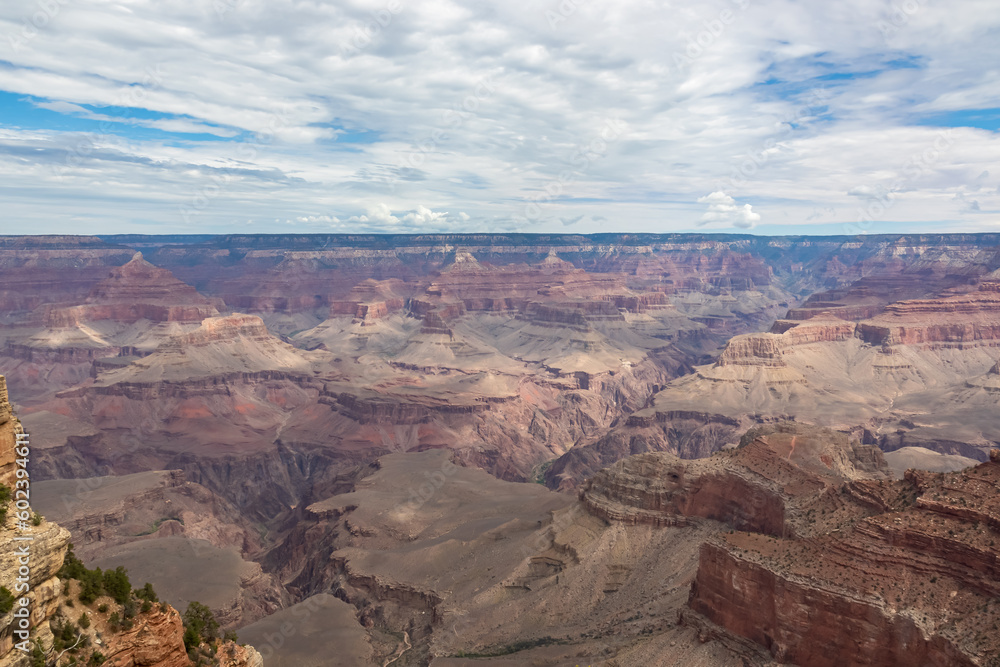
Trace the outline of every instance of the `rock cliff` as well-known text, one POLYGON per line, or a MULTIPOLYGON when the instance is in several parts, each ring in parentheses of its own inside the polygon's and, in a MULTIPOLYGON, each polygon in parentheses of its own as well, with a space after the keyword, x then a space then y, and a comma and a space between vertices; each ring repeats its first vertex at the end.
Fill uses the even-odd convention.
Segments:
POLYGON ((713 519, 738 530, 781 538, 817 531, 813 518, 817 512, 834 517, 853 511, 863 515, 872 503, 861 491, 842 499, 833 492, 846 483, 861 480, 890 478, 889 468, 877 449, 850 441, 846 435, 801 424, 788 423, 754 429, 744 436, 745 445, 701 459, 684 461, 664 451, 631 456, 597 473, 580 488, 579 497, 593 515, 628 524, 685 525, 695 518, 713 519))
MULTIPOLYGON (((24 458, 18 452, 17 435, 26 433, 9 404, 5 377, 0 376, 0 484, 11 490, 10 501, 4 501, 3 521, 0 525, 0 585, 16 597, 13 609, 0 617, 0 664, 4 667, 23 667, 29 664, 29 653, 14 647, 27 639, 15 632, 24 630, 15 614, 21 608, 20 599, 27 598, 30 620, 29 639, 51 642, 50 622, 58 608, 58 598, 63 588, 62 582, 56 575, 62 566, 69 539, 69 532, 58 525, 43 519, 36 523, 30 519, 22 520, 17 516, 21 511, 16 507, 18 481, 26 479, 17 475, 17 459, 24 458)), ((24 510, 27 516, 31 516, 30 510, 24 510)))
POLYGON ((702 546, 698 574, 691 591, 690 606, 716 623, 767 648, 778 661, 813 665, 986 665, 1000 653, 1000 644, 994 632, 982 632, 1000 619, 997 539, 1000 528, 996 513, 1000 467, 994 460, 959 473, 940 474, 909 471, 904 482, 844 486, 839 493, 847 500, 868 501, 869 511, 841 517, 834 529, 830 525, 798 539, 775 539, 751 532, 724 534, 702 546), (885 511, 871 513, 881 503, 885 511))
POLYGON ((745 434, 741 447, 697 461, 682 461, 662 452, 633 456, 599 473, 581 488, 580 497, 589 512, 616 524, 657 526, 657 530, 723 524, 701 546, 687 604, 696 616, 681 614, 682 623, 700 628, 703 639, 728 633, 757 643, 779 663, 805 665, 990 665, 1000 653, 1000 641, 990 629, 1000 618, 1000 563, 998 497, 1000 490, 1000 449, 991 453, 990 461, 957 473, 907 472, 904 481, 891 481, 881 453, 834 432, 794 424, 760 427, 745 434))

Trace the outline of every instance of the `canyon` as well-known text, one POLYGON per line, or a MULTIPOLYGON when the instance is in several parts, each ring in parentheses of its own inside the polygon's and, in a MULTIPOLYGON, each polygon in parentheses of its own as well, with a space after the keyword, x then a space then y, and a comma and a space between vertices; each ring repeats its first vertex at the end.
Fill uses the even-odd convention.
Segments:
POLYGON ((0 363, 18 416, 32 436, 34 505, 92 566, 125 565, 178 609, 201 594, 227 629, 245 630, 268 664, 309 664, 300 647, 328 656, 334 638, 344 646, 343 664, 458 665, 472 658, 485 664, 803 664, 925 664, 988 665, 998 646, 976 624, 996 622, 997 593, 987 581, 996 564, 995 453, 1000 433, 1000 235, 773 237, 698 234, 484 235, 357 235, 17 237, 0 238, 0 363), (783 611, 812 609, 809 627, 783 611))

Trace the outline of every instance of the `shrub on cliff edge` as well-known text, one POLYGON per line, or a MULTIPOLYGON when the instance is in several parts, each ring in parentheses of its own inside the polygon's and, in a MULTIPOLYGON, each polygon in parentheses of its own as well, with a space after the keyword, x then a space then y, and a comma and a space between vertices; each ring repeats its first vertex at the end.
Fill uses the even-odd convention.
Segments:
POLYGON ((189 650, 200 645, 204 641, 212 641, 217 638, 219 625, 210 608, 206 605, 194 601, 189 604, 183 615, 183 620, 185 628, 184 639, 185 647, 189 650))
POLYGON ((14 604, 15 598, 9 589, 5 587, 0 587, 0 615, 10 612, 14 604))

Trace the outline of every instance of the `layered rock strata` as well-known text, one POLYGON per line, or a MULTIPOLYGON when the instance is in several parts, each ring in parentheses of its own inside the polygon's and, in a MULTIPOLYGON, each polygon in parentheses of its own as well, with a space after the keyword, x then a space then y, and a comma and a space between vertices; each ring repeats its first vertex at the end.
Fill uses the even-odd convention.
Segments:
POLYGON ((729 633, 756 642, 781 663, 808 665, 990 665, 1000 653, 1000 639, 988 629, 1000 621, 1000 503, 1000 450, 991 451, 990 461, 957 473, 907 472, 904 481, 889 481, 885 463, 877 449, 849 442, 842 434, 785 424, 748 433, 741 448, 700 461, 684 462, 662 453, 633 456, 598 474, 581 489, 581 498, 590 512, 614 522, 668 526, 696 525, 710 519, 724 526, 701 546, 697 574, 690 589, 689 608, 729 633))
POLYGON ((51 327, 72 327, 82 323, 103 320, 111 320, 123 323, 133 323, 139 320, 148 320, 152 322, 196 322, 217 315, 222 302, 203 297, 192 287, 180 281, 168 270, 157 267, 144 260, 141 253, 137 253, 129 262, 112 270, 107 278, 95 285, 81 305, 51 308, 44 315, 44 325, 51 327))

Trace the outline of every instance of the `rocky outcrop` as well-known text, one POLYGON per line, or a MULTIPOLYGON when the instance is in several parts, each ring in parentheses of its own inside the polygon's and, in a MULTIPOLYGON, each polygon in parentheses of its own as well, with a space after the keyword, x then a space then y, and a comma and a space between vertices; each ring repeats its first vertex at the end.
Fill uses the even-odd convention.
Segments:
POLYGON ((615 308, 633 313, 642 313, 673 309, 672 305, 664 292, 656 291, 635 295, 618 294, 604 295, 601 298, 614 304, 615 308))
POLYGON ((876 316, 884 308, 881 304, 846 305, 835 302, 818 301, 803 307, 789 309, 785 317, 789 321, 807 320, 817 317, 833 317, 850 321, 858 321, 876 316))
POLYGON ((102 363, 105 372, 96 373, 96 381, 60 394, 61 399, 87 395, 126 395, 140 400, 164 396, 205 393, 217 393, 233 382, 290 379, 309 384, 314 362, 330 358, 326 353, 301 351, 270 334, 260 317, 252 315, 237 314, 228 316, 206 318, 199 327, 167 337, 153 352, 141 357, 124 359, 124 363, 102 363))
POLYGON ((529 302, 525 306, 523 314, 524 318, 534 323, 546 326, 564 326, 581 330, 589 329, 589 322, 606 321, 619 321, 624 322, 624 318, 612 300, 593 301, 588 299, 581 301, 557 301, 550 303, 529 302))
MULTIPOLYGON (((39 526, 31 526, 30 531, 16 528, 12 508, 0 533, 0 585, 15 594, 18 600, 22 597, 27 597, 31 623, 29 639, 33 641, 37 639, 50 645, 52 637, 50 623, 59 607, 58 599, 63 590, 63 583, 56 575, 62 566, 70 535, 68 531, 54 523, 45 520, 39 526), (26 582, 18 578, 25 556, 29 561, 29 574, 26 582), (17 541, 17 537, 30 537, 27 556, 21 551, 27 542, 17 541), (26 592, 22 586, 26 583, 29 588, 26 592)), ((0 617, 0 667, 26 667, 29 663, 27 655, 15 646, 24 639, 14 633, 18 628, 18 620, 12 611, 0 617)))
POLYGON ((147 614, 140 615, 132 629, 117 633, 107 633, 102 653, 108 658, 107 664, 117 667, 140 667, 152 665, 167 667, 187 667, 191 664, 184 646, 183 637, 184 630, 180 613, 169 607, 164 611, 157 610, 147 614))
POLYGON ((834 318, 822 317, 817 317, 806 321, 786 320, 776 320, 769 332, 776 334, 787 334, 784 338, 790 346, 843 341, 854 337, 857 325, 853 322, 834 318))
POLYGON ((904 482, 868 481, 867 487, 845 486, 847 497, 868 496, 868 516, 855 513, 804 538, 775 540, 759 534, 724 534, 702 547, 698 573, 690 597, 690 607, 729 631, 760 643, 780 662, 825 666, 918 664, 931 665, 985 665, 1000 652, 1000 638, 980 631, 1000 621, 1000 609, 994 604, 1000 593, 1000 557, 997 495, 1000 491, 1000 459, 992 456, 991 461, 958 473, 932 473, 909 470, 904 482))
POLYGON ((34 363, 67 364, 91 364, 101 359, 120 354, 123 349, 110 346, 92 347, 67 347, 49 348, 13 343, 9 343, 3 351, 3 355, 12 359, 34 363))
POLYGON ((780 537, 812 532, 817 528, 806 518, 817 511, 837 513, 844 510, 846 504, 859 504, 858 513, 885 508, 865 491, 835 499, 832 492, 848 481, 871 478, 888 479, 890 470, 878 450, 852 441, 842 434, 803 425, 783 424, 750 430, 742 447, 687 462, 663 451, 629 457, 597 473, 580 488, 579 496, 592 514, 627 524, 686 525, 697 518, 717 520, 737 530, 780 537))
POLYGON ((663 411, 647 409, 629 415, 624 425, 619 425, 593 443, 575 447, 554 461, 545 474, 546 483, 551 489, 570 490, 606 467, 633 455, 649 452, 666 452, 685 459, 706 457, 719 448, 721 443, 738 441, 740 432, 750 426, 738 420, 721 415, 693 411, 663 411))
POLYGON ((437 414, 472 414, 489 410, 491 406, 487 403, 456 404, 413 402, 406 403, 396 400, 388 400, 375 397, 365 398, 347 393, 331 394, 325 393, 321 401, 335 406, 352 420, 363 423, 417 424, 430 422, 437 414))
POLYGON ((227 341, 240 337, 261 340, 269 340, 273 339, 260 317, 252 315, 235 314, 230 316, 212 318, 202 322, 202 326, 194 332, 181 335, 172 340, 169 347, 182 348, 189 346, 206 346, 216 342, 227 341))
POLYGON ((453 340, 453 332, 438 310, 427 312, 421 324, 420 334, 446 335, 453 340))
POLYGON ((9 396, 5 377, 0 376, 0 483, 12 487, 16 479, 16 442, 18 433, 23 433, 23 429, 13 413, 13 409, 9 401, 9 396))
POLYGON ((233 642, 228 642, 219 651, 217 655, 220 660, 221 667, 264 667, 264 662, 262 654, 254 647, 242 644, 237 644, 233 642))
POLYGON ((585 483, 579 495, 591 513, 602 518, 631 525, 643 523, 657 526, 688 525, 691 518, 699 517, 720 521, 737 529, 781 536, 785 530, 785 507, 781 494, 762 479, 747 479, 731 470, 709 468, 694 462, 684 462, 664 452, 631 457, 604 470, 585 483))
MULTIPOLYGON (((103 596, 90 605, 80 605, 78 597, 79 583, 69 582, 71 589, 61 601, 63 605, 59 613, 59 624, 69 623, 88 640, 71 653, 64 651, 58 664, 101 664, 117 667, 193 667, 198 664, 206 664, 208 656, 214 656, 213 664, 223 667, 263 667, 263 658, 255 648, 230 641, 204 643, 196 649, 198 660, 192 662, 184 643, 184 626, 181 614, 173 607, 164 603, 153 604, 148 610, 136 613, 128 623, 110 624, 110 614, 122 615, 122 607, 109 597, 103 596), (90 621, 85 628, 75 626, 75 620, 86 615, 90 621), (77 659, 77 663, 65 662, 68 657, 77 659)), ((54 652, 48 656, 49 664, 56 664, 54 652)))

